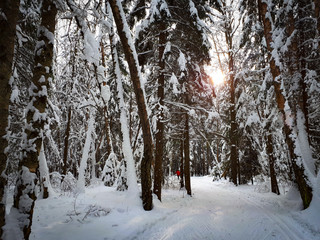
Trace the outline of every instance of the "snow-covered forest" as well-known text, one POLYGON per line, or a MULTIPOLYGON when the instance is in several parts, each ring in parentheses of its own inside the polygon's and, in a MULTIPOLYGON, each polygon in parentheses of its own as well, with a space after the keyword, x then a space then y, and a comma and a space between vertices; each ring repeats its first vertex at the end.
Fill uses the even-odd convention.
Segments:
POLYGON ((320 0, 0 0, 0 239, 9 240, 18 239, 235 239, 320 239, 320 0))

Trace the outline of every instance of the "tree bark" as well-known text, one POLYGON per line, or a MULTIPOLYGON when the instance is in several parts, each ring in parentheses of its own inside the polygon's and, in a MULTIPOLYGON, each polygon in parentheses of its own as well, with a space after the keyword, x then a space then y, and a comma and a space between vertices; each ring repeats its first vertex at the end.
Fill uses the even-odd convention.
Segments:
POLYGON ((230 122, 231 120, 230 127, 230 143, 231 147, 230 158, 231 178, 232 182, 236 185, 238 185, 238 172, 239 166, 238 155, 238 151, 237 147, 238 143, 237 134, 237 130, 238 128, 236 120, 236 106, 235 108, 236 102, 235 90, 236 88, 234 72, 234 63, 233 54, 231 51, 233 47, 232 41, 231 30, 227 30, 226 34, 226 38, 229 50, 228 55, 229 73, 230 95, 230 122))
POLYGON ((269 132, 266 137, 267 151, 268 156, 269 160, 269 167, 271 182, 271 190, 272 192, 278 194, 276 195, 280 195, 280 193, 277 181, 276 174, 274 167, 275 159, 273 154, 273 147, 272 136, 269 132))
POLYGON ((264 35, 266 40, 268 53, 269 63, 271 72, 273 79, 273 85, 275 90, 276 96, 276 100, 278 108, 282 116, 282 120, 284 125, 284 132, 287 145, 288 145, 289 153, 296 180, 304 208, 308 207, 312 199, 312 188, 308 185, 308 180, 304 173, 304 168, 302 164, 298 165, 296 161, 297 161, 297 156, 294 150, 295 150, 294 142, 291 137, 292 133, 292 129, 288 126, 286 122, 285 107, 285 98, 281 90, 281 73, 279 68, 276 64, 274 58, 272 58, 271 53, 273 50, 271 45, 272 41, 272 25, 270 19, 265 16, 268 14, 268 5, 260 0, 258 0, 259 15, 264 27, 264 35))
POLYGON ((157 131, 155 136, 156 140, 155 158, 154 175, 154 187, 153 191, 157 196, 161 202, 161 186, 163 175, 162 163, 163 161, 164 136, 164 122, 163 124, 164 116, 163 110, 164 100, 164 93, 165 75, 164 77, 165 62, 164 55, 165 45, 167 38, 165 30, 166 30, 166 26, 164 22, 161 22, 159 26, 159 32, 160 30, 159 39, 159 57, 158 61, 159 65, 158 90, 158 99, 159 103, 158 108, 159 113, 157 121, 157 131))
POLYGON ((6 168, 7 164, 7 156, 5 150, 7 146, 7 140, 5 137, 7 132, 6 129, 8 126, 9 104, 11 91, 10 80, 12 72, 12 67, 14 51, 14 41, 19 10, 20 0, 2 0, 0 3, 0 8, 2 12, 2 15, 0 15, 0 87, 0 155, 0 240, 3 232, 2 229, 5 223, 5 190, 7 183, 7 179, 5 173, 6 168))
MULTIPOLYGON (((307 135, 307 139, 309 146, 310 144, 309 117, 308 102, 307 86, 305 82, 306 72, 306 67, 307 69, 305 58, 303 55, 304 52, 306 52, 304 44, 299 44, 299 42, 306 42, 304 31, 306 30, 295 26, 295 19, 294 14, 292 8, 288 14, 287 28, 288 30, 288 36, 291 37, 291 43, 288 48, 288 55, 292 55, 292 61, 289 62, 288 67, 289 73, 293 80, 298 77, 298 83, 299 87, 296 91, 294 102, 295 108, 295 117, 297 120, 297 112, 299 107, 302 112, 305 122, 304 124, 307 135)), ((300 10, 298 10, 298 18, 303 19, 304 17, 300 10)))
POLYGON ((62 182, 67 173, 68 156, 69 144, 70 129, 71 121, 71 115, 72 111, 70 106, 68 112, 68 117, 66 130, 64 140, 64 147, 63 162, 62 173, 63 175, 62 182))
POLYGON ((130 34, 128 26, 124 17, 124 13, 122 7, 121 2, 116 0, 109 0, 110 5, 113 13, 114 18, 125 55, 126 60, 128 63, 131 79, 133 85, 137 103, 138 107, 138 113, 140 118, 143 135, 144 149, 143 156, 141 162, 141 174, 142 196, 143 208, 146 210, 152 210, 153 204, 152 205, 151 176, 151 164, 153 161, 153 142, 148 114, 147 111, 145 97, 143 89, 141 85, 141 78, 138 60, 132 40, 130 34))
POLYGON ((120 113, 120 117, 121 121, 120 121, 122 136, 122 140, 123 142, 122 147, 124 158, 126 162, 127 181, 128 189, 132 195, 139 192, 137 183, 135 163, 132 149, 130 139, 129 127, 128 122, 127 111, 124 99, 124 92, 120 70, 119 60, 118 53, 116 47, 116 41, 114 35, 113 28, 111 28, 110 33, 110 42, 112 55, 113 69, 116 79, 116 83, 119 103, 120 113))
POLYGON ((180 189, 184 188, 185 187, 184 180, 184 140, 181 140, 180 147, 180 189))
MULTIPOLYGON (((318 33, 318 38, 320 34, 320 21, 319 16, 320 18, 320 0, 314 0, 315 11, 314 15, 316 20, 318 33)), ((320 45, 318 45, 318 50, 320 47, 320 45)))
MULTIPOLYGON (((108 106, 104 99, 102 98, 104 105, 104 109, 105 127, 105 132, 107 143, 107 157, 110 155, 113 150, 110 133, 110 127, 108 113, 108 106)), ((101 40, 100 47, 102 63, 102 67, 106 67, 105 58, 105 54, 103 42, 101 40)), ((107 85, 107 83, 105 79, 104 80, 103 78, 103 82, 99 84, 100 92, 102 88, 103 87, 107 85)), ((111 41, 111 36, 109 38, 111 41)), ((97 78, 98 80, 98 75, 97 78)), ((105 75, 104 77, 106 77, 105 75)))
POLYGON ((185 186, 187 193, 187 194, 191 196, 191 189, 190 170, 190 148, 189 129, 189 117, 188 113, 185 113, 185 119, 184 138, 184 172, 185 182, 185 186))
POLYGON ((17 181, 14 199, 14 207, 17 208, 22 218, 22 229, 25 240, 30 238, 34 203, 37 198, 35 188, 38 182, 37 172, 39 167, 39 160, 38 160, 42 142, 42 134, 46 118, 47 90, 49 86, 49 78, 52 78, 52 66, 55 23, 55 18, 57 11, 55 4, 49 0, 44 0, 42 5, 41 14, 42 19, 38 32, 38 42, 35 54, 35 61, 32 80, 31 82, 30 101, 27 107, 26 120, 27 121, 25 130, 26 140, 25 146, 23 150, 23 157, 19 164, 19 170, 20 172, 17 181))

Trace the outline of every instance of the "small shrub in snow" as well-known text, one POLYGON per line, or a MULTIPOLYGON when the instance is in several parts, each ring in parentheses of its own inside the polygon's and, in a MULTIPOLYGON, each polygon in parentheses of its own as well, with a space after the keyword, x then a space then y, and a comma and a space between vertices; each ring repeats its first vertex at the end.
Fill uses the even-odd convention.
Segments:
POLYGON ((101 217, 105 216, 111 212, 111 209, 102 208, 101 206, 98 206, 94 204, 95 205, 89 205, 89 206, 85 208, 86 213, 82 220, 83 220, 88 217, 101 217))
POLYGON ((62 182, 61 183, 61 190, 65 192, 74 192, 74 191, 76 187, 77 181, 74 177, 69 171, 65 177, 64 177, 62 182))
POLYGON ((271 183, 270 185, 270 181, 265 181, 267 182, 262 182, 259 184, 255 186, 254 191, 260 193, 266 193, 271 191, 270 189, 271 183))
POLYGON ((50 174, 50 179, 53 189, 60 191, 63 193, 73 193, 76 187, 76 180, 73 175, 69 172, 64 176, 57 172, 53 172, 51 173, 50 174))
POLYGON ((77 197, 76 196, 74 203, 74 207, 73 211, 68 212, 67 215, 69 218, 69 219, 65 221, 67 223, 72 221, 75 220, 81 223, 85 223, 85 220, 90 217, 92 218, 101 217, 108 215, 111 211, 111 209, 100 207, 102 206, 98 206, 95 204, 91 204, 87 206, 82 210, 80 211, 76 210, 76 201, 77 197))
POLYGON ((51 184, 53 188, 58 190, 59 188, 60 190, 61 181, 62 177, 60 173, 56 172, 52 172, 51 174, 50 172, 50 178, 51 184))
POLYGON ((176 189, 176 190, 180 189, 180 178, 179 180, 177 176, 167 176, 169 177, 165 177, 165 183, 163 187, 163 189, 176 189))

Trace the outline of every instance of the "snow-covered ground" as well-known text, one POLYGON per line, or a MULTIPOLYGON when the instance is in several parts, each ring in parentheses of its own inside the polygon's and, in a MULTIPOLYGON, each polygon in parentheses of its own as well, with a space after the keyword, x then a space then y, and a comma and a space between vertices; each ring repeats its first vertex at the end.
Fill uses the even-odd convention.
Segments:
POLYGON ((163 190, 163 201, 159 202, 154 196, 154 209, 148 212, 144 211, 139 203, 130 200, 127 192, 119 192, 112 188, 108 188, 101 184, 86 188, 85 192, 75 196, 67 194, 36 201, 32 231, 30 239, 35 240, 105 240, 113 239, 117 240, 126 239, 148 240, 153 239, 195 240, 208 239, 227 240, 231 239, 242 240, 270 239, 287 240, 315 240, 320 239, 320 208, 317 213, 313 214, 313 220, 307 221, 309 214, 301 210, 301 203, 296 191, 292 190, 286 195, 279 196, 261 191, 258 186, 245 186, 235 187, 227 181, 213 182, 211 177, 192 177, 192 197, 187 196, 185 191, 179 190, 177 178, 171 186, 177 187, 163 190), (314 217, 318 215, 318 219, 314 217))

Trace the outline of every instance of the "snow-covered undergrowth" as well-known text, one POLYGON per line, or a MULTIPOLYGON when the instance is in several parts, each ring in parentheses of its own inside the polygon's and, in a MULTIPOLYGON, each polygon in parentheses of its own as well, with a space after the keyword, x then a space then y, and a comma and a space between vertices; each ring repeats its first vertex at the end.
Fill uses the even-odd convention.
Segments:
POLYGON ((30 239, 37 240, 70 240, 75 239, 79 240, 134 239, 142 240, 159 239, 209 239, 226 240, 230 239, 243 240, 257 239, 302 240, 311 240, 320 239, 320 209, 313 208, 313 212, 308 211, 301 211, 301 202, 297 192, 292 188, 288 194, 278 196, 269 192, 257 191, 257 186, 242 186, 236 187, 226 181, 213 182, 211 177, 193 177, 192 182, 193 197, 188 197, 184 191, 178 189, 178 179, 171 182, 177 186, 163 190, 163 201, 159 202, 154 195, 154 210, 145 212, 140 204, 129 200, 128 192, 120 192, 103 184, 92 186, 76 196, 64 195, 52 197, 44 200, 37 200, 34 215, 32 231, 30 239))

